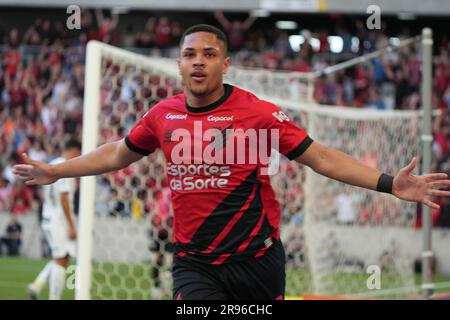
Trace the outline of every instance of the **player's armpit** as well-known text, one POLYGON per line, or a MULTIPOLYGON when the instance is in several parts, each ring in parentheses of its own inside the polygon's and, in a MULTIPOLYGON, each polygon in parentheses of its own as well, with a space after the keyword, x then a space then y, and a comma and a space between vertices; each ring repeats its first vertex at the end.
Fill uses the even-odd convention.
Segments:
POLYGON ((123 140, 118 141, 116 147, 115 158, 119 168, 120 166, 121 168, 126 167, 132 163, 139 160, 143 157, 143 155, 135 151, 130 149, 125 142, 125 139, 121 139, 123 140))

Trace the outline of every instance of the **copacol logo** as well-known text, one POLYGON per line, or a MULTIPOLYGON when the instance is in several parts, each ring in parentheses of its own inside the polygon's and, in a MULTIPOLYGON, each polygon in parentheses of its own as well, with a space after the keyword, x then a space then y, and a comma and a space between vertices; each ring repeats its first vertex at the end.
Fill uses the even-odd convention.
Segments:
POLYGON ((233 121, 234 117, 235 116, 215 116, 210 115, 207 119, 209 121, 215 122, 226 121, 233 121))
POLYGON ((187 118, 187 114, 174 114, 168 113, 165 118, 169 120, 186 120, 187 118))
POLYGON ((80 30, 81 28, 81 10, 79 6, 75 5, 71 5, 67 7, 66 13, 71 15, 67 18, 66 23, 66 27, 70 30, 80 30))

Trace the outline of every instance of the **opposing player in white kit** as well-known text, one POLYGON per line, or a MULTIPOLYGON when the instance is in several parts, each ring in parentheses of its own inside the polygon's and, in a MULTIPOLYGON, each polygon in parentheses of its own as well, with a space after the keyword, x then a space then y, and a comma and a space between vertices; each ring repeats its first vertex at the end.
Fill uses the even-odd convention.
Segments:
MULTIPOLYGON (((28 293, 31 299, 38 299, 41 291, 47 283, 49 287, 49 300, 59 300, 64 290, 65 276, 65 272, 69 263, 70 257, 75 257, 76 253, 76 228, 73 213, 73 200, 75 189, 75 178, 66 178, 49 185, 43 187, 44 200, 42 218, 42 229, 51 249, 51 253, 53 260, 49 262, 39 274, 33 283, 28 286, 28 293)), ((74 140, 70 140, 66 144, 63 152, 61 156, 51 161, 50 164, 57 164, 73 158, 79 156, 81 152, 81 147, 80 143, 74 140)))

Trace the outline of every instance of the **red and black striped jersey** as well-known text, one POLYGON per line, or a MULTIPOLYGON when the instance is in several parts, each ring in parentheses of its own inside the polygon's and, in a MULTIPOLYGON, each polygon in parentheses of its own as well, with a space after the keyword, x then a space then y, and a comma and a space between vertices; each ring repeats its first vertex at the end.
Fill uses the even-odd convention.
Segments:
MULTIPOLYGON (((297 126, 274 104, 259 99, 251 93, 237 87, 225 84, 225 95, 214 103, 205 107, 195 108, 188 105, 184 94, 178 94, 159 103, 149 110, 130 132, 124 140, 130 149, 145 156, 159 148, 163 151, 167 164, 167 173, 171 191, 174 213, 174 246, 176 254, 208 263, 219 264, 262 255, 279 237, 280 207, 270 183, 268 172, 271 150, 275 150, 291 159, 297 158, 311 145, 312 140, 305 131, 297 126)), ((271 168, 274 162, 272 157, 271 168)))

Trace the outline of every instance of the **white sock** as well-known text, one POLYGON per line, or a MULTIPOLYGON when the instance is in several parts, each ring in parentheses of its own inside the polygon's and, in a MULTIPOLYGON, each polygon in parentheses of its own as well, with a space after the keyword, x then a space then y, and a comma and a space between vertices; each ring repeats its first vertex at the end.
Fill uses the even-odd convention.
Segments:
POLYGON ((51 269, 50 277, 49 282, 49 300, 60 300, 65 286, 65 268, 61 266, 56 263, 54 263, 51 269))
POLYGON ((32 288, 39 293, 49 281, 49 276, 54 262, 55 261, 51 260, 46 265, 39 274, 32 284, 32 288))

